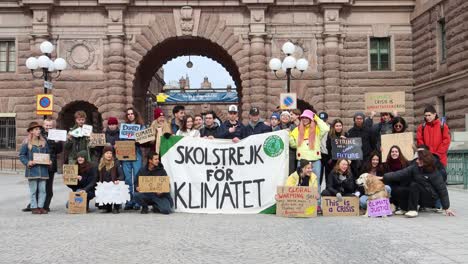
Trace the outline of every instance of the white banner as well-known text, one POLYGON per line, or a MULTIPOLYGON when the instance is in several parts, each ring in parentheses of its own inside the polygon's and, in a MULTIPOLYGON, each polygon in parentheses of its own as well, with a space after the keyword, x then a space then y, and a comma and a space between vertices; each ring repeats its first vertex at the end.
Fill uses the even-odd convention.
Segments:
POLYGON ((164 155, 161 160, 171 180, 171 195, 174 200, 175 212, 234 214, 242 213, 249 214, 258 213, 275 204, 275 196, 278 186, 283 186, 288 175, 289 136, 286 130, 251 136, 237 143, 228 142, 224 140, 184 137, 169 149, 164 155))

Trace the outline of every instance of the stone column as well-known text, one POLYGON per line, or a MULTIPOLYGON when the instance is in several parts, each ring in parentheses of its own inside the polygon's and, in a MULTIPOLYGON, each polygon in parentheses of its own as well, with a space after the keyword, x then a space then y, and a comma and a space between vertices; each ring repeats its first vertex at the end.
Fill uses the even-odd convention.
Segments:
POLYGON ((267 109, 266 108, 266 73, 267 67, 266 62, 265 45, 264 36, 259 36, 255 35, 251 36, 250 53, 250 92, 249 90, 251 106, 255 106, 260 108, 262 116, 266 116, 267 109))

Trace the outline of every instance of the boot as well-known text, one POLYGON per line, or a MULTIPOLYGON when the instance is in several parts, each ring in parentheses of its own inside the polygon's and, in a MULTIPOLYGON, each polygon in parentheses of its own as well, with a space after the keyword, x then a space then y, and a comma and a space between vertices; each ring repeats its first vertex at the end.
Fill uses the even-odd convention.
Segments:
POLYGON ((41 214, 41 211, 37 208, 32 208, 31 210, 32 214, 41 214))
POLYGON ((39 208, 41 214, 48 214, 48 211, 43 208, 39 208))

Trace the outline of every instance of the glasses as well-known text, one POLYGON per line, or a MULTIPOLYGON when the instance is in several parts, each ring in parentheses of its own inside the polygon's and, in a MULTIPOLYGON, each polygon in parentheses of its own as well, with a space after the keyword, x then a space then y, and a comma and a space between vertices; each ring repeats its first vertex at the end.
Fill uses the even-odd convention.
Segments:
POLYGON ((403 126, 399 124, 394 125, 395 128, 402 128, 403 126))

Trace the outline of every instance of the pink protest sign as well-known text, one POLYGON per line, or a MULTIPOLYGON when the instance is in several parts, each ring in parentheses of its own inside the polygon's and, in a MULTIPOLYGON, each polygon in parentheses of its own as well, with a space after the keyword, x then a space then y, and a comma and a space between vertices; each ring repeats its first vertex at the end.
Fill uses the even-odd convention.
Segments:
POLYGON ((368 216, 371 217, 375 217, 392 215, 392 213, 389 200, 388 198, 383 198, 381 199, 369 200, 367 201, 368 209, 368 216))

